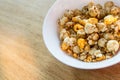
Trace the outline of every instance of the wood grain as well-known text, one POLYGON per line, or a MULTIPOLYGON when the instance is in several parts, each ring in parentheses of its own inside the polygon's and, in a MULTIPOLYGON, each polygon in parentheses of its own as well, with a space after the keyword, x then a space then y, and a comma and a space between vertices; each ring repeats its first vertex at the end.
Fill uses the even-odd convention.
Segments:
POLYGON ((49 8, 55 1, 56 0, 0 0, 0 80, 120 80, 120 64, 118 64, 108 68, 97 70, 86 70, 76 69, 65 65, 54 58, 49 52, 45 46, 43 42, 42 35, 42 28, 43 20, 49 8))

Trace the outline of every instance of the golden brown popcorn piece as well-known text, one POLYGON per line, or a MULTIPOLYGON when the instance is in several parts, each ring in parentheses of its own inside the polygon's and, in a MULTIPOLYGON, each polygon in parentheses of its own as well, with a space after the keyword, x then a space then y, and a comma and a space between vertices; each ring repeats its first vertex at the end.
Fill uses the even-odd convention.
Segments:
POLYGON ((83 49, 85 47, 86 43, 87 43, 85 39, 79 38, 77 42, 78 45, 80 49, 83 49))
POLYGON ((105 3, 104 6, 107 13, 109 14, 111 9, 114 5, 115 4, 111 1, 109 1, 105 3))
POLYGON ((116 15, 120 13, 120 8, 116 6, 113 6, 111 9, 110 13, 114 15, 116 15))
POLYGON ((104 55, 101 57, 96 58, 97 61, 100 61, 106 59, 106 57, 104 55))
POLYGON ((95 6, 91 6, 93 7, 89 8, 89 14, 91 17, 95 17, 99 15, 100 13, 99 9, 95 6))
POLYGON ((65 43, 63 42, 61 46, 62 50, 64 50, 64 51, 68 49, 69 46, 65 43))
POLYGON ((83 26, 79 24, 75 24, 74 27, 74 31, 78 32, 76 31, 80 30, 84 28, 83 26))
POLYGON ((72 18, 72 21, 75 22, 79 22, 81 20, 80 16, 76 16, 72 18))
POLYGON ((98 16, 96 17, 99 19, 101 19, 105 17, 107 13, 105 9, 100 9, 100 12, 98 16))
POLYGON ((117 17, 111 16, 113 15, 109 15, 104 18, 104 23, 107 25, 111 24, 117 21, 117 17))
POLYGON ((73 55, 74 58, 78 58, 78 56, 75 52, 73 55))
POLYGON ((88 21, 88 23, 95 24, 99 23, 98 22, 98 19, 96 18, 89 18, 88 21))

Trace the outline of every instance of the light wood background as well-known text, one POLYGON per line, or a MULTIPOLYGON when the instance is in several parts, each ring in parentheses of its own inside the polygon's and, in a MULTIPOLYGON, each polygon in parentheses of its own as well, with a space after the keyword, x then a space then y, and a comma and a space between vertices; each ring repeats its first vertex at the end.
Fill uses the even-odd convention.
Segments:
POLYGON ((55 1, 56 0, 0 0, 0 80, 120 80, 120 64, 118 64, 108 68, 97 70, 82 70, 73 68, 65 65, 55 59, 49 52, 45 46, 43 42, 42 35, 42 26, 44 18, 49 8, 55 1))

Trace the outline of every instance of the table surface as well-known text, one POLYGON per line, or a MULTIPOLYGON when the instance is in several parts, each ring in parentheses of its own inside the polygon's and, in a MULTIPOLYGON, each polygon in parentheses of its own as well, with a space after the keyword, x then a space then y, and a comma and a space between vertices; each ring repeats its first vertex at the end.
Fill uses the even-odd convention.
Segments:
POLYGON ((111 67, 97 70, 85 70, 77 69, 67 66, 64 64, 55 59, 49 52, 45 46, 43 42, 42 33, 42 27, 44 18, 49 8, 55 1, 56 0, 0 0, 0 80, 120 80, 120 64, 115 65, 111 67))

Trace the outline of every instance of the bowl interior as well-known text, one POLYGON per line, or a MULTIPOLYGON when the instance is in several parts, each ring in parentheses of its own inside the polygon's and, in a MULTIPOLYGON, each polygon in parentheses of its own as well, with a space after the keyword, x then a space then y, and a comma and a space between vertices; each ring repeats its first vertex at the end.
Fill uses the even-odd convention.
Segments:
MULTIPOLYGON (((76 68, 87 69, 97 69, 107 67, 117 63, 120 62, 120 54, 118 54, 112 58, 110 59, 99 62, 92 63, 88 63, 80 61, 71 57, 67 55, 61 50, 60 46, 60 42, 58 34, 58 26, 57 22, 58 20, 63 14, 66 9, 72 10, 73 9, 80 9, 84 6, 88 4, 91 0, 74 0, 76 1, 72 0, 57 0, 54 4, 50 9, 44 21, 43 30, 43 35, 44 41, 48 49, 54 57, 58 59, 59 61, 63 62, 63 63, 76 68)), ((106 2, 110 0, 94 0, 95 3, 98 3, 103 5, 106 2)), ((120 2, 119 0, 114 0, 112 1, 116 3, 115 4, 119 6, 120 2)))

